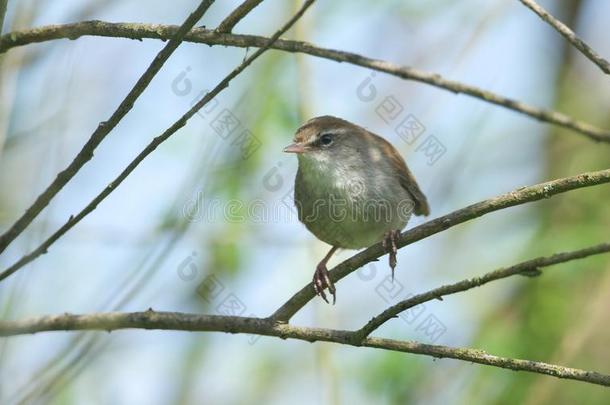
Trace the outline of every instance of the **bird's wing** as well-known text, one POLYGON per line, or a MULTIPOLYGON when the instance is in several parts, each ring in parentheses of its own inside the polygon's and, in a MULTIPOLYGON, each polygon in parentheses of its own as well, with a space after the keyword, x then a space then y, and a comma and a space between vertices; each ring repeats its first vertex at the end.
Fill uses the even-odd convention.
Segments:
POLYGON ((389 157, 390 163, 394 167, 399 178, 400 183, 414 199, 414 213, 417 215, 429 216, 430 211, 427 199, 421 190, 414 177, 408 168, 404 160, 397 150, 388 141, 383 138, 378 136, 382 141, 382 147, 389 157))

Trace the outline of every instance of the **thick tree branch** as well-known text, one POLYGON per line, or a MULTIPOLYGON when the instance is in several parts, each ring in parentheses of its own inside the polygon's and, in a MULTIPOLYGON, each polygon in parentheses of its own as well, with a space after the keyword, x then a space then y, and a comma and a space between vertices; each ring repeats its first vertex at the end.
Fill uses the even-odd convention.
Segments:
MULTIPOLYGON (((610 182, 610 169, 600 171, 585 173, 571 177, 555 180, 526 187, 486 200, 474 204, 422 224, 403 233, 397 242, 397 246, 401 248, 415 242, 448 229, 454 226, 489 213, 510 207, 548 198, 554 195, 581 188, 593 186, 610 182)), ((330 273, 330 278, 335 283, 357 269, 377 259, 386 253, 381 244, 378 243, 353 256, 336 266, 330 273)), ((291 317, 315 297, 314 286, 310 282, 277 310, 271 317, 275 320, 281 322, 288 322, 291 317)))
MULTIPOLYGON (((610 130, 601 129, 585 122, 579 121, 559 112, 538 108, 521 102, 480 88, 444 78, 439 74, 427 72, 348 52, 317 47, 306 42, 286 40, 278 40, 271 47, 282 51, 303 53, 339 62, 344 62, 386 73, 407 80, 417 81, 459 94, 461 93, 508 109, 528 116, 537 120, 569 129, 582 134, 593 140, 610 143, 610 130)), ((75 39, 87 35, 136 39, 151 38, 165 40, 176 30, 176 26, 132 23, 110 23, 99 21, 86 21, 70 24, 45 26, 28 30, 11 32, 0 37, 0 53, 15 47, 45 41, 64 38, 75 39)), ((194 29, 184 38, 188 41, 213 45, 235 46, 247 48, 264 46, 269 39, 259 36, 216 33, 212 30, 194 29)))
POLYGON ((554 17, 533 0, 520 0, 524 5, 530 9, 558 32, 587 58, 601 69, 605 74, 610 74, 610 63, 598 54, 586 43, 573 32, 570 28, 554 17))
POLYGON ((200 332, 219 332, 253 334, 312 342, 321 341, 356 346, 362 346, 394 351, 431 356, 437 358, 449 358, 507 369, 521 371, 527 371, 561 378, 581 381, 610 387, 610 376, 596 372, 582 370, 528 360, 514 359, 492 355, 481 350, 466 348, 456 348, 438 345, 432 345, 409 341, 401 341, 378 338, 367 338, 361 341, 356 340, 355 332, 342 330, 298 327, 274 322, 268 319, 226 316, 200 315, 170 312, 158 312, 150 310, 145 312, 129 313, 105 313, 86 315, 76 315, 68 314, 35 318, 18 321, 0 321, 0 336, 11 336, 49 331, 66 331, 87 330, 112 331, 122 329, 152 329, 200 332))
POLYGON ((192 116, 229 85, 230 81, 237 76, 269 48, 271 44, 275 41, 295 23, 313 3, 316 0, 307 0, 296 14, 279 30, 269 39, 267 45, 260 48, 232 71, 213 89, 209 92, 179 119, 160 135, 153 139, 135 159, 100 193, 80 212, 75 216, 71 216, 66 223, 32 252, 24 256, 0 274, 0 282, 41 255, 46 253, 49 247, 64 234, 92 211, 126 179, 141 162, 159 146, 185 125, 192 116))
POLYGON ((222 21, 216 29, 217 32, 224 33, 230 33, 236 24, 243 19, 246 15, 264 0, 245 0, 241 5, 236 8, 233 12, 222 21))
POLYGON ((25 212, 5 233, 0 236, 0 254, 4 251, 7 247, 34 219, 49 203, 54 197, 76 174, 93 156, 95 150, 103 140, 132 108, 135 102, 147 87, 166 61, 182 42, 184 37, 201 18, 215 0, 203 0, 200 4, 188 17, 183 24, 179 27, 166 45, 155 57, 149 66, 113 113, 108 120, 100 123, 84 146, 68 166, 58 174, 51 184, 39 195, 35 201, 25 212))
POLYGON ((441 300, 443 296, 469 290, 473 288, 481 286, 490 282, 518 274, 525 275, 536 275, 540 274, 540 268, 546 267, 573 260, 585 258, 594 255, 606 253, 610 252, 610 243, 603 243, 598 245, 574 251, 558 253, 547 257, 540 257, 519 263, 509 267, 497 269, 482 276, 468 279, 452 284, 439 287, 424 293, 413 296, 398 303, 390 307, 371 319, 368 323, 356 333, 363 338, 365 338, 382 325, 389 320, 395 317, 400 313, 408 309, 429 301, 437 299, 441 300))

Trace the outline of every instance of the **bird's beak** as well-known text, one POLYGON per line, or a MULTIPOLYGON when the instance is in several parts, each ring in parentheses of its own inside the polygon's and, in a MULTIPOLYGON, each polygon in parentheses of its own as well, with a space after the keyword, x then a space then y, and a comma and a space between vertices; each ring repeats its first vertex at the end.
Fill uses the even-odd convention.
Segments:
POLYGON ((302 144, 294 143, 290 145, 289 145, 283 149, 283 152, 288 153, 304 153, 305 151, 305 149, 303 145, 302 144))

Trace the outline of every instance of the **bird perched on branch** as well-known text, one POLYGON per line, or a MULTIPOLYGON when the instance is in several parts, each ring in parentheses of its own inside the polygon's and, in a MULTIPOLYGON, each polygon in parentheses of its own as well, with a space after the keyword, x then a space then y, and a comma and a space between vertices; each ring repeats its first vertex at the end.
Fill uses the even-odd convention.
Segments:
POLYGON ((299 220, 319 239, 333 247, 317 266, 313 276, 313 285, 316 293, 328 303, 324 289, 328 289, 336 302, 336 289, 330 278, 327 263, 338 248, 357 249, 368 247, 381 241, 389 254, 389 264, 394 275, 397 249, 396 242, 411 215, 429 215, 427 200, 399 153, 388 141, 351 122, 332 116, 321 116, 309 120, 297 130, 293 143, 285 148, 284 152, 297 154, 298 162, 294 198, 299 220))

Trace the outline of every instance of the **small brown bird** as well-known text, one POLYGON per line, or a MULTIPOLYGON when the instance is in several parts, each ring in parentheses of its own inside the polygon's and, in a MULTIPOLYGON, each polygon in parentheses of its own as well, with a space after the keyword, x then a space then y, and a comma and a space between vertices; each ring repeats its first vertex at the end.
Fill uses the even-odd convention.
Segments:
POLYGON ((298 169, 295 181, 295 192, 294 197, 299 219, 317 238, 333 247, 317 266, 313 276, 313 285, 316 293, 328 303, 324 290, 328 288, 336 302, 336 289, 329 276, 327 263, 338 248, 361 249, 382 241, 389 254, 389 262, 393 277, 396 264, 396 240, 407 223, 412 213, 419 215, 429 215, 429 207, 426 198, 397 150, 386 140, 357 125, 333 116, 321 116, 309 120, 297 130, 293 143, 285 148, 283 152, 296 153, 298 157, 298 169))

